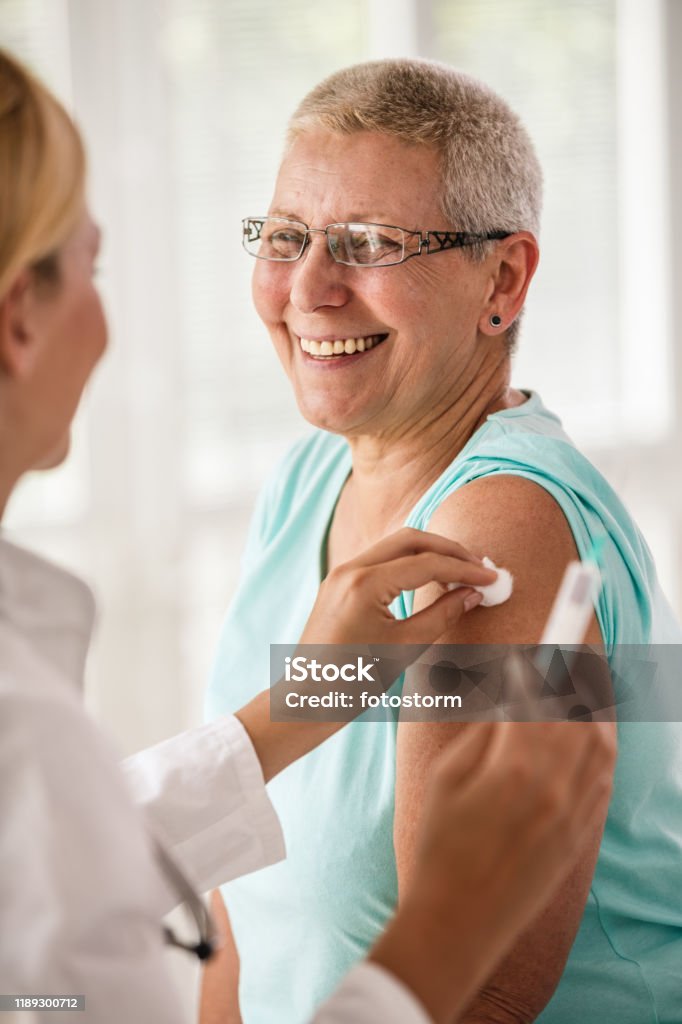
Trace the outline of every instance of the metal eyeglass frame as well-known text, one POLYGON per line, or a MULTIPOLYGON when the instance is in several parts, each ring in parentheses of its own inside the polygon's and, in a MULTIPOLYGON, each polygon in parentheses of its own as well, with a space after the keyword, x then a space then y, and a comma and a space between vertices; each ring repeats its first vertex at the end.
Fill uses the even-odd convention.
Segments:
POLYGON ((242 218, 242 245, 249 255, 255 258, 275 262, 295 262, 301 258, 310 243, 310 235, 316 233, 325 234, 329 252, 336 263, 346 266, 376 268, 399 265, 414 256, 427 255, 442 251, 463 247, 486 241, 501 240, 509 236, 512 232, 498 231, 481 234, 460 231, 456 232, 432 230, 426 231, 414 231, 397 226, 370 222, 336 222, 319 229, 308 227, 304 222, 282 217, 259 216, 242 218), (334 251, 329 234, 329 229, 351 226, 362 228, 386 228, 402 232, 404 236, 411 236, 417 239, 419 247, 416 251, 406 253, 406 243, 403 239, 403 254, 400 259, 387 263, 356 263, 341 259, 334 251), (300 226, 304 229, 304 235, 300 251, 296 257, 281 257, 259 256, 248 249, 246 243, 256 241, 260 238, 263 224, 268 220, 275 220, 300 226), (257 228, 257 233, 254 237, 251 233, 251 228, 257 228), (431 238, 435 239, 436 245, 432 243, 431 238))

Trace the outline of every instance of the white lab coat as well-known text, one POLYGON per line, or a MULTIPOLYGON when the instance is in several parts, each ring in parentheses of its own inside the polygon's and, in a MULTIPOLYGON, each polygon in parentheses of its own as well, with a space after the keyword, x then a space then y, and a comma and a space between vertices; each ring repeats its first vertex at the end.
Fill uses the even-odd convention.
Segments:
MULTIPOLYGON (((164 954, 159 919, 179 901, 159 872, 150 841, 150 827, 202 891, 284 857, 282 832, 264 786, 258 758, 240 722, 230 717, 178 736, 123 762, 123 774, 107 742, 81 708, 83 672, 94 618, 94 601, 88 588, 73 576, 0 538, 0 994, 85 994, 86 1012, 18 1014, 17 1021, 75 1021, 81 1024, 184 1024, 164 954)), ((364 963, 354 969, 315 1017, 315 1024, 363 1024, 390 1021, 394 1024, 427 1024, 428 1017, 411 993, 385 970, 364 963)))

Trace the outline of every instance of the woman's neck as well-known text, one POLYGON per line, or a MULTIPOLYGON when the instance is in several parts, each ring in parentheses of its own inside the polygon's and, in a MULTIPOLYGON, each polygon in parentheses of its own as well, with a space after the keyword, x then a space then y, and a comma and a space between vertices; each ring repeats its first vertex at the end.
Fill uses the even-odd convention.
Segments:
POLYGON ((463 448, 488 415, 496 411, 522 404, 525 396, 509 387, 510 360, 506 358, 490 368, 487 373, 479 373, 446 407, 430 410, 417 421, 388 436, 365 435, 349 438, 353 461, 353 468, 342 499, 345 510, 351 514, 367 546, 401 526, 413 506, 463 448))
POLYGON ((14 485, 10 485, 3 480, 0 474, 0 526, 1 526, 7 504, 14 485))
POLYGON ((19 465, 20 459, 17 458, 18 443, 14 443, 14 438, 0 425, 0 524, 1 524, 9 499, 24 471, 19 465))

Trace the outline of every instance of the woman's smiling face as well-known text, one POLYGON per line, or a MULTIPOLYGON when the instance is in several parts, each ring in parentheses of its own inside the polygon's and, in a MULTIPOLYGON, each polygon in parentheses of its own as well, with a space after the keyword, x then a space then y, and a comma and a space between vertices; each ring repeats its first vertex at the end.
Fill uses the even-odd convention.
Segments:
MULTIPOLYGON (((460 249, 415 257, 402 264, 388 267, 353 267, 335 263, 323 235, 314 234, 301 259, 292 263, 257 260, 252 280, 256 309, 270 332, 275 348, 291 381, 301 413, 314 425, 347 435, 400 433, 441 408, 445 408, 475 375, 480 361, 476 353, 478 326, 492 287, 488 262, 474 263, 460 249), (346 354, 326 358, 309 353, 309 342, 335 342, 365 338, 365 352, 346 354)), ((393 137, 372 132, 343 135, 316 128, 298 136, 286 154, 278 178, 269 214, 295 219, 315 228, 346 221, 382 223, 414 230, 457 230, 461 225, 447 224, 439 204, 441 181, 438 154, 427 145, 409 145, 393 137)))

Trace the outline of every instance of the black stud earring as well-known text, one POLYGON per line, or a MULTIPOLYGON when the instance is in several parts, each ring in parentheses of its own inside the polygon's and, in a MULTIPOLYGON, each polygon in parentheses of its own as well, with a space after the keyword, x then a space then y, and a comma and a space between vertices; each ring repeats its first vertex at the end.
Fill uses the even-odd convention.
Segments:
POLYGON ((490 325, 494 327, 499 327, 502 323, 502 319, 498 314, 493 314, 490 318, 490 325))

